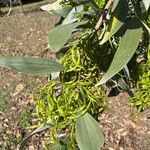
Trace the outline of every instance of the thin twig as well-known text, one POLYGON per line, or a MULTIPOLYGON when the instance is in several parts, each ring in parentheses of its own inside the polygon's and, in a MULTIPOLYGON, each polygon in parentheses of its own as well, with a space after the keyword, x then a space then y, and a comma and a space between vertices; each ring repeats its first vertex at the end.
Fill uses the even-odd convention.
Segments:
POLYGON ((106 17, 107 12, 110 8, 112 6, 113 0, 108 0, 108 1, 105 7, 104 8, 104 9, 101 16, 100 17, 95 27, 96 30, 98 30, 103 23, 104 18, 106 17))

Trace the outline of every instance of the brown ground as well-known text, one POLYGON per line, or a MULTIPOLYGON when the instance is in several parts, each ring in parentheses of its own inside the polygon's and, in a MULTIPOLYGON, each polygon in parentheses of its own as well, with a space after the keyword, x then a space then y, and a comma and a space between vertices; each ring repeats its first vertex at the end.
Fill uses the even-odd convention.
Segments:
MULTIPOLYGON (((1 107, 0 110, 0 149, 5 150, 16 150, 19 144, 21 139, 24 137, 27 132, 31 131, 31 129, 26 129, 25 125, 22 125, 28 121, 19 122, 19 117, 26 108, 28 109, 28 112, 32 112, 34 106, 34 102, 32 98, 32 90, 38 86, 46 84, 47 77, 35 76, 37 77, 28 76, 17 73, 6 69, 0 68, 0 103, 1 107)), ((20 10, 20 7, 14 8, 10 16, 8 17, 0 17, 0 56, 9 55, 15 55, 15 56, 19 55, 37 57, 41 57, 42 52, 47 48, 47 37, 49 29, 52 28, 57 20, 57 18, 37 9, 41 3, 36 3, 24 7, 26 12, 23 16, 20 10)), ((41 146, 41 144, 38 144, 37 141, 39 137, 35 135, 34 139, 36 147, 35 149, 41 149, 37 145, 41 146)), ((28 149, 33 149, 32 144, 28 149)), ((46 57, 50 57, 49 53, 46 57)))
POLYGON ((109 99, 108 106, 108 110, 98 119, 100 119, 100 123, 102 126, 103 130, 105 134, 106 140, 103 150, 150 150, 150 110, 146 110, 143 112, 139 114, 137 114, 129 104, 130 98, 127 93, 120 93, 117 97, 113 97, 109 99))
MULTIPOLYGON (((35 87, 46 84, 46 77, 34 77, 22 75, 15 72, 0 68, 0 100, 5 102, 2 104, 0 103, 3 108, 0 109, 0 150, 16 150, 21 140, 30 130, 25 127, 20 123, 19 123, 18 119, 22 111, 26 108, 31 112, 32 112, 35 103, 32 99, 32 94, 31 92, 35 87)), ((129 99, 127 93, 121 93, 119 96, 111 98, 109 100, 108 110, 100 117, 100 123, 102 127, 106 137, 106 141, 103 150, 150 150, 150 110, 145 111, 138 116, 132 115, 132 108, 128 105, 129 99)), ((47 34, 50 28, 53 26, 57 19, 47 13, 37 10, 31 11, 32 7, 30 5, 30 11, 23 16, 18 8, 8 17, 0 17, 0 55, 26 55, 31 56, 40 57, 43 51, 47 46, 47 34)), ((42 138, 41 139, 42 135, 38 135, 33 137, 31 143, 27 149, 32 150, 40 150, 45 149, 42 138)))

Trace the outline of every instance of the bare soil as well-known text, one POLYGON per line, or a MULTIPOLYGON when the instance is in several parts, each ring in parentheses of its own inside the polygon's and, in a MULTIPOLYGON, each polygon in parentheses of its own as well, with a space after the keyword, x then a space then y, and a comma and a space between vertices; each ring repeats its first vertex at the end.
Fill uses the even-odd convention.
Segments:
MULTIPOLYGON (((23 111, 27 109, 28 113, 32 113, 34 110, 35 102, 32 97, 32 90, 43 85, 47 82, 47 76, 27 76, 23 74, 20 74, 11 70, 0 68, 0 112, 0 149, 5 150, 16 150, 21 140, 33 129, 28 129, 24 124, 28 123, 28 121, 31 126, 29 119, 23 120, 22 118, 20 122, 20 117, 23 111)), ((25 12, 24 16, 21 11, 19 6, 14 8, 11 13, 7 18, 6 16, 0 17, 0 55, 3 56, 7 55, 14 56, 24 56, 37 57, 41 57, 44 51, 47 47, 47 40, 48 32, 54 25, 57 22, 58 18, 54 17, 43 11, 39 10, 40 3, 36 3, 24 6, 25 12)), ((42 140, 39 140, 39 135, 33 137, 33 141, 31 145, 28 146, 28 149, 33 149, 33 144, 35 149, 43 149, 41 144, 42 140)), ((53 56, 52 55, 49 51, 46 56, 43 56, 48 58, 53 56)))
POLYGON ((150 150, 150 110, 145 110, 145 111, 138 114, 129 104, 130 102, 130 98, 127 93, 120 93, 119 95, 115 97, 111 97, 108 101, 108 110, 102 114, 99 118, 100 120, 100 124, 102 127, 106 139, 105 144, 102 149, 105 150, 150 150))

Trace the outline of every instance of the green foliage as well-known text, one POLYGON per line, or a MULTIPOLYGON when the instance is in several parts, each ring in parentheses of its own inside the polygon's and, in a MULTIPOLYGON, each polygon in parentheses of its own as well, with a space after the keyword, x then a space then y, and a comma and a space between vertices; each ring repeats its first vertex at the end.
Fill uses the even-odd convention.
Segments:
MULTIPOLYGON (((102 111, 104 106, 102 97, 102 93, 101 93, 100 89, 86 89, 88 83, 81 82, 77 83, 67 84, 61 85, 59 82, 55 81, 51 81, 50 84, 43 88, 37 103, 37 109, 39 121, 42 123, 46 123, 49 120, 51 120, 52 124, 51 130, 52 140, 56 142, 59 141, 58 136, 61 130, 65 129, 65 128, 69 127, 70 129, 68 134, 71 134, 72 131, 73 133, 74 123, 76 119, 77 118, 82 115, 86 112, 90 112, 94 114, 92 115, 97 115, 102 111)), ((70 150, 73 145, 72 141, 69 142, 72 142, 67 144, 71 146, 70 150)))
POLYGON ((31 115, 30 109, 28 106, 27 108, 23 108, 19 116, 18 121, 18 125, 22 127, 21 128, 25 129, 31 125, 32 113, 31 115))
POLYGON ((3 132, 5 133, 1 133, 3 134, 1 135, 3 139, 5 142, 3 144, 2 150, 5 150, 16 149, 16 148, 20 141, 18 140, 14 134, 9 134, 11 133, 3 132))
POLYGON ((70 47, 66 53, 62 55, 61 61, 64 66, 64 71, 60 75, 60 81, 54 80, 51 81, 41 89, 37 103, 37 114, 40 124, 46 124, 50 120, 52 124, 51 131, 51 139, 52 143, 62 143, 66 144, 68 150, 73 150, 77 148, 75 137, 76 124, 75 123, 76 119, 88 112, 94 117, 97 118, 99 114, 106 108, 105 93, 102 88, 98 87, 93 87, 98 81, 101 77, 100 73, 101 71, 95 62, 99 61, 96 58, 93 62, 90 58, 94 56, 95 48, 91 46, 91 51, 88 50, 89 46, 89 42, 87 40, 87 36, 90 41, 91 39, 90 34, 86 33, 79 38, 77 43, 70 47), (65 138, 67 138, 67 142, 63 141, 59 138, 59 134, 64 132, 62 131, 67 130, 65 138))
POLYGON ((112 62, 107 72, 103 77, 99 83, 99 84, 103 84, 104 83, 112 77, 122 69, 122 67, 124 67, 132 57, 136 50, 138 46, 140 40, 142 36, 142 29, 141 24, 137 18, 133 18, 128 22, 127 23, 126 28, 127 28, 126 32, 123 37, 122 37, 120 41, 119 46, 116 52, 112 62))
POLYGON ((1 56, 0 59, 0 66, 16 70, 16 71, 20 72, 34 75, 43 74, 49 74, 54 72, 61 71, 63 70, 63 66, 60 64, 56 62, 51 60, 52 61, 48 60, 39 58, 34 58, 15 56, 1 56))
POLYGON ((56 144, 58 145, 54 145, 52 148, 52 150, 66 150, 66 146, 64 145, 56 144))
POLYGON ((100 44, 103 44, 111 38, 123 25, 125 23, 127 14, 128 12, 128 2, 125 0, 120 0, 113 12, 111 18, 107 29, 102 40, 101 40, 100 44))
MULTIPOLYGON (((149 35, 149 28, 147 24, 148 17, 147 13, 148 7, 146 1, 143 0, 147 10, 141 11, 141 5, 138 1, 132 0, 130 1, 126 0, 114 1, 110 0, 106 1, 92 0, 70 0, 68 1, 63 1, 59 4, 55 3, 58 8, 50 8, 46 6, 44 9, 52 14, 62 16, 60 20, 53 29, 49 32, 48 43, 49 48, 56 53, 57 58, 63 65, 63 66, 55 62, 42 59, 37 59, 10 57, 0 57, 0 65, 6 67, 14 69, 22 72, 36 74, 44 74, 53 73, 61 71, 57 79, 49 81, 40 91, 37 101, 36 110, 36 117, 38 118, 40 127, 28 136, 22 143, 21 150, 30 136, 50 127, 50 139, 54 150, 59 149, 75 150, 80 148, 81 150, 88 149, 98 150, 98 148, 103 144, 104 139, 99 126, 93 118, 97 119, 98 115, 106 108, 105 93, 102 86, 98 86, 104 84, 109 80, 119 84, 118 85, 127 91, 129 88, 126 81, 129 81, 130 73, 130 69, 128 72, 128 63, 137 50, 138 49, 147 51, 148 47, 147 45, 141 45, 149 35), (95 142, 91 142, 91 136, 94 141, 95 142)), ((145 101, 148 101, 146 90, 148 88, 149 76, 149 71, 148 74, 142 76, 142 80, 138 85, 140 96, 143 95, 145 106, 145 101)))
POLYGON ((6 85, 6 87, 0 91, 0 111, 5 113, 9 111, 9 109, 12 105, 11 101, 9 100, 10 96, 10 93, 14 90, 14 86, 12 85, 6 85))
POLYGON ((70 50, 63 56, 62 61, 65 67, 65 69, 63 73, 60 77, 61 82, 54 80, 49 82, 46 86, 41 89, 37 103, 37 113, 39 120, 41 124, 45 124, 50 119, 52 123, 51 132, 51 140, 55 143, 61 143, 61 139, 59 138, 59 134, 68 128, 67 135, 67 149, 73 150, 76 149, 75 134, 74 132, 75 128, 75 120, 79 117, 83 115, 87 112, 91 114, 96 118, 98 117, 99 113, 103 111, 106 106, 105 95, 103 89, 98 87, 94 87, 95 83, 98 81, 99 75, 97 75, 99 70, 95 63, 92 63, 91 61, 81 48, 82 48, 80 44, 70 48, 70 50))
POLYGON ((145 63, 142 67, 142 69, 139 80, 137 83, 137 92, 135 96, 135 97, 132 98, 132 100, 131 105, 136 106, 139 112, 144 110, 148 108, 150 108, 150 69, 149 71, 150 67, 150 53, 149 51, 149 56, 147 61, 146 64, 145 63))
MULTIPOLYGON (((135 8, 137 3, 125 1, 116 1, 113 6, 113 13, 111 14, 111 18, 105 29, 103 26, 103 21, 107 21, 105 14, 107 9, 110 9, 111 4, 107 3, 104 9, 104 15, 101 11, 104 5, 101 3, 99 6, 99 1, 89 3, 86 1, 71 1, 67 2, 63 1, 61 11, 63 12, 61 20, 57 26, 49 32, 49 47, 54 51, 61 56, 61 62, 64 66, 64 70, 59 77, 59 81, 57 80, 50 81, 46 86, 41 89, 37 103, 37 116, 41 124, 47 124, 48 120, 52 123, 51 132, 51 139, 52 143, 60 143, 54 147, 57 149, 65 149, 74 150, 79 147, 81 150, 88 149, 99 149, 104 140, 99 128, 93 117, 87 117, 87 111, 94 117, 97 118, 100 112, 105 108, 104 93, 102 88, 95 86, 96 85, 100 85, 106 82, 126 66, 125 72, 127 69, 127 64, 134 54, 140 42, 143 33, 141 20, 137 16, 139 14, 135 8), (64 16, 63 6, 68 6, 72 5, 72 9, 64 16), (89 22, 81 26, 77 25, 84 21, 89 22), (109 69, 106 67, 111 59, 112 62, 109 69), (65 138, 60 138, 61 133, 65 133, 65 138), (102 78, 103 71, 106 71, 107 68, 108 70, 102 78), (106 48, 109 49, 111 54, 107 53, 106 48), (107 55, 105 59, 103 56, 103 52, 107 55), (92 143, 91 137, 96 139, 92 143), (70 33, 78 33, 77 36, 70 33), (101 16, 97 15, 101 12, 101 16), (102 53, 98 51, 104 50, 102 53), (98 8, 101 8, 98 13, 98 8), (106 63, 107 65, 101 66, 106 63), (114 56, 113 60, 112 60, 113 54, 114 56), (76 120, 78 124, 75 124, 76 120), (75 131, 76 133, 76 139, 75 136, 75 131)), ((127 87, 122 78, 122 87, 127 87)), ((57 9, 53 10, 56 12, 57 9)))
POLYGON ((48 37, 48 41, 49 47, 52 51, 57 52, 63 47, 70 37, 75 28, 80 25, 85 24, 83 23, 74 23, 72 24, 60 25, 56 27, 50 31, 48 37))
POLYGON ((80 150, 99 150, 101 146, 102 144, 103 146, 104 141, 104 137, 99 127, 99 124, 95 121, 97 120, 94 120, 92 116, 87 113, 83 116, 78 118, 76 122, 77 129, 76 130, 76 136, 77 142, 79 146, 80 150))

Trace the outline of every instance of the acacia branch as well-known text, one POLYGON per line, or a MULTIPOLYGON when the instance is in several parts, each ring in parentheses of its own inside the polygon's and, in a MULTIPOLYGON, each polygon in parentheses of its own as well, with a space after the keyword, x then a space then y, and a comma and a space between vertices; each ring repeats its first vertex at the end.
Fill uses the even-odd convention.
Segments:
POLYGON ((104 18, 105 18, 108 10, 109 10, 113 3, 113 0, 108 0, 108 1, 105 7, 104 8, 104 9, 101 16, 100 17, 95 27, 96 30, 98 30, 103 23, 104 18))

